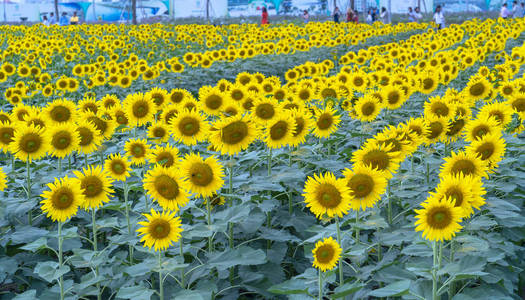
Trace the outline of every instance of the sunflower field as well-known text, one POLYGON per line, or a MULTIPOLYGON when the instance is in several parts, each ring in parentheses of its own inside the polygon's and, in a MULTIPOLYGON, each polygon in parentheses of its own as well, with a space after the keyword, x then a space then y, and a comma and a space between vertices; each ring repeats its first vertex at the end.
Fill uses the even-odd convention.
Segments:
POLYGON ((0 299, 442 299, 521 299, 525 293, 525 19, 473 19, 438 31, 434 23, 385 25, 318 23, 204 25, 144 24, 139 26, 107 24, 71 26, 2 26, 0 60, 0 211, 0 299))

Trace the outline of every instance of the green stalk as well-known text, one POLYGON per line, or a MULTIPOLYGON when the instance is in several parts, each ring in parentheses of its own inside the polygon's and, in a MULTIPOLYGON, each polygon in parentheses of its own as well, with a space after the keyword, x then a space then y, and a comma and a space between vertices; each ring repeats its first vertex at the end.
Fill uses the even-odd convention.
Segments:
MULTIPOLYGON (((26 177, 27 189, 27 199, 29 203, 31 200, 31 186, 30 169, 30 165, 29 156, 26 161, 26 165, 27 173, 26 177)), ((28 222, 31 227, 32 225, 32 208, 30 208, 28 214, 28 222)))
MULTIPOLYGON (((233 192, 233 165, 232 160, 230 160, 229 175, 229 187, 228 192, 230 196, 233 192)), ((233 249, 234 245, 233 230, 233 223, 229 221, 228 225, 228 229, 229 233, 228 237, 229 243, 229 249, 233 249)), ((234 269, 232 266, 229 270, 229 280, 231 285, 233 285, 234 277, 234 269)), ((229 206, 233 208, 233 200, 231 196, 228 197, 229 206)))
POLYGON ((289 214, 292 215, 293 209, 292 196, 292 192, 290 191, 287 192, 288 200, 288 204, 289 214))
POLYGON ((158 251, 158 256, 159 272, 159 294, 160 300, 164 300, 164 294, 163 283, 162 264, 162 251, 158 251))
POLYGON ((355 219, 356 227, 356 245, 360 243, 360 237, 359 220, 359 208, 356 212, 356 221, 355 219))
POLYGON ((318 299, 321 300, 323 299, 322 282, 322 272, 319 268, 319 275, 318 279, 319 287, 319 295, 318 299))
POLYGON ((391 191, 391 186, 389 181, 387 184, 387 191, 388 203, 387 212, 388 224, 391 225, 392 225, 392 208, 391 191))
POLYGON ((71 170, 71 155, 69 155, 67 156, 68 160, 68 170, 71 170))
MULTIPOLYGON (((183 244, 183 239, 181 236, 179 242, 179 247, 180 253, 179 253, 181 257, 181 263, 184 264, 183 244)), ((181 268, 181 286, 184 290, 185 288, 185 277, 184 268, 181 268)))
MULTIPOLYGON (((62 246, 63 242, 62 231, 62 222, 58 222, 58 245, 59 251, 58 255, 59 263, 59 269, 62 269, 63 263, 63 253, 62 246)), ((60 295, 60 300, 64 300, 64 288, 63 275, 60 275, 59 279, 60 295)))
POLYGON ((430 179, 430 167, 429 163, 426 163, 426 181, 427 185, 429 185, 430 179))
MULTIPOLYGON (((124 181, 124 196, 125 208, 125 212, 128 230, 128 234, 131 235, 132 231, 130 219, 130 209, 128 201, 129 192, 129 188, 126 181, 124 181)), ((129 260, 131 265, 133 265, 133 246, 129 244, 129 260)))
POLYGON ((60 158, 58 158, 58 173, 61 174, 62 172, 62 159, 60 158))
MULTIPOLYGON (((211 219, 211 211, 212 213, 211 206, 211 200, 210 198, 206 198, 205 201, 206 201, 207 215, 207 222, 208 226, 210 229, 211 231, 211 224, 212 226, 211 219)), ((208 250, 210 253, 213 252, 213 235, 210 235, 208 239, 208 250)))
POLYGON ((86 169, 89 165, 88 160, 88 155, 86 154, 84 154, 84 160, 86 169))
MULTIPOLYGON (((342 251, 344 254, 344 250, 342 245, 340 228, 339 217, 336 216, 335 218, 336 222, 337 234, 337 241, 341 247, 343 251, 342 251)), ((340 282, 339 284, 341 287, 344 283, 343 275, 343 271, 342 256, 339 260, 338 264, 340 265, 338 266, 339 272, 339 280, 340 282)))
MULTIPOLYGON (((98 252, 97 237, 96 217, 96 210, 93 208, 91 209, 92 213, 92 220, 93 240, 93 248, 94 252, 98 252)), ((96 283, 97 293, 97 299, 100 300, 101 300, 101 295, 100 282, 98 282, 96 283)), ((98 265, 95 270, 97 278, 99 275, 99 270, 98 265)))
MULTIPOLYGON (((455 246, 454 239, 452 239, 450 243, 450 257, 449 261, 451 264, 454 260, 454 256, 455 246)), ((448 293, 449 295, 449 299, 452 299, 455 294, 455 288, 453 280, 451 280, 449 284, 449 289, 448 293)))
POLYGON ((439 266, 438 265, 438 259, 439 261, 438 254, 438 249, 437 242, 434 241, 432 245, 433 251, 433 257, 432 278, 432 300, 438 300, 438 296, 437 293, 438 289, 437 287, 438 283, 438 279, 437 274, 439 266))

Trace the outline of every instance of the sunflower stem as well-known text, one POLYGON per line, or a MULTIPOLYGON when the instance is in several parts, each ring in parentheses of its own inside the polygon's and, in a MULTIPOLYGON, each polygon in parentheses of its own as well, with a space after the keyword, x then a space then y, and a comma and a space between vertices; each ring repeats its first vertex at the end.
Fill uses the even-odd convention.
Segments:
POLYGON ((271 175, 272 158, 272 148, 268 148, 268 161, 267 172, 269 178, 271 175))
MULTIPOLYGON (((454 239, 452 239, 450 243, 450 257, 449 261, 451 264, 454 260, 454 256, 455 246, 454 239)), ((455 289, 454 282, 452 279, 449 284, 449 289, 448 294, 449 294, 448 298, 451 299, 452 299, 455 293, 455 289)))
MULTIPOLYGON (((26 179, 27 189, 26 194, 27 192, 27 199, 29 203, 31 200, 31 186, 30 169, 30 165, 29 156, 26 161, 26 166, 27 172, 26 179)), ((32 208, 30 208, 28 214, 28 222, 31 227, 32 225, 33 220, 32 215, 32 208)))
MULTIPOLYGON (((344 253, 343 245, 341 240, 341 236, 340 227, 339 217, 336 216, 335 218, 336 222, 337 236, 337 241, 340 246, 341 244, 342 252, 344 253)), ((342 258, 340 258, 338 263, 339 265, 339 284, 341 287, 344 283, 343 274, 343 267, 342 258)))
POLYGON ((322 282, 322 272, 319 268, 319 275, 318 279, 319 289, 319 295, 318 299, 321 300, 323 299, 322 282))
POLYGON ((388 224, 391 225, 392 225, 392 201, 391 192, 391 188, 390 181, 387 185, 387 196, 388 200, 387 207, 387 214, 388 224))
MULTIPOLYGON (((95 253, 98 251, 97 240, 97 236, 96 217, 96 210, 93 208, 91 209, 92 213, 92 220, 93 240, 93 249, 95 253)), ((97 299, 100 300, 101 298, 100 282, 97 282, 96 286, 97 290, 97 299)), ((95 270, 95 273, 98 278, 99 275, 99 270, 98 265, 95 270)))
POLYGON ((430 182, 430 165, 427 161, 426 166, 426 182, 428 186, 430 182))
MULTIPOLYGON (((229 173, 229 185, 228 192, 230 196, 228 198, 228 203, 231 209, 233 206, 233 199, 231 195, 232 195, 233 191, 233 159, 230 160, 229 173)), ((231 249, 233 249, 234 245, 233 230, 233 223, 229 221, 228 225, 228 229, 229 235, 228 233, 229 247, 231 249)), ((234 269, 232 266, 229 270, 229 280, 231 285, 233 285, 234 277, 234 269)))
POLYGON ((438 296, 437 293, 438 289, 437 287, 438 283, 438 279, 437 274, 439 268, 438 261, 440 259, 438 256, 438 246, 436 241, 434 241, 432 245, 433 251, 433 257, 432 278, 432 282, 433 280, 432 289, 432 300, 438 300, 438 296))
MULTIPOLYGON (((124 193, 125 211, 126 219, 127 223, 128 233, 131 237, 132 233, 132 229, 130 219, 130 208, 128 200, 129 194, 129 188, 127 182, 128 181, 124 181, 124 189, 123 187, 124 193)), ((129 245, 129 260, 131 265, 133 265, 133 245, 129 245)))
MULTIPOLYGON (((58 249, 59 268, 61 271, 63 264, 63 251, 62 246, 63 242, 62 231, 62 227, 63 223, 62 222, 58 222, 58 249)), ((63 275, 60 275, 59 279, 60 295, 60 300, 64 300, 64 288, 63 275)))
POLYGON ((164 294, 163 283, 162 264, 162 251, 158 251, 158 256, 159 272, 159 294, 160 300, 164 300, 164 294))
MULTIPOLYGON (((184 238, 180 237, 179 244, 179 252, 181 259, 181 263, 184 264, 183 244, 183 239, 184 238)), ((181 283, 180 281, 181 288, 185 289, 185 275, 184 268, 181 268, 181 283)))
POLYGON ((60 158, 58 158, 58 173, 61 174, 62 174, 62 159, 60 158))
POLYGON ((355 236, 356 241, 356 245, 358 245, 360 242, 360 236, 359 219, 359 208, 356 212, 355 222, 356 238, 355 236))
MULTIPOLYGON (((212 223, 211 222, 211 200, 210 198, 206 198, 205 201, 206 201, 207 215, 207 223, 210 230, 211 230, 212 223)), ((210 253, 213 252, 213 235, 210 235, 208 239, 208 250, 210 253)))
POLYGON ((11 156, 11 160, 12 172, 16 171, 15 170, 15 157, 12 153, 11 156))
POLYGON ((290 191, 287 192, 288 200, 288 204, 289 214, 292 215, 293 209, 293 205, 292 192, 290 191))

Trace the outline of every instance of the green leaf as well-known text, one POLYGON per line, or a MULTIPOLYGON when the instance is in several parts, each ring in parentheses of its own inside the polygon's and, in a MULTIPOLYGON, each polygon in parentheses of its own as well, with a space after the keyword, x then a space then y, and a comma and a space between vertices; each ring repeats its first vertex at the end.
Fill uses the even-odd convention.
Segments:
POLYGON ((215 267, 219 270, 226 270, 231 267, 237 265, 256 265, 263 264, 267 261, 265 253, 260 249, 255 250, 247 246, 242 246, 238 248, 231 250, 229 249, 223 252, 215 254, 212 254, 208 262, 208 264, 211 268, 215 267))
POLYGON ((401 280, 388 285, 382 288, 375 290, 371 291, 368 295, 370 296, 379 297, 384 297, 399 296, 407 294, 410 287, 411 280, 401 280))
POLYGON ((438 275, 448 274, 457 278, 460 279, 482 276, 487 274, 489 274, 483 271, 486 264, 485 258, 474 256, 464 256, 459 262, 455 262, 445 265, 442 269, 438 271, 438 275))
POLYGON ((285 295, 294 294, 306 294, 308 289, 308 285, 306 284, 305 280, 298 279, 294 278, 296 279, 291 279, 286 281, 279 284, 274 285, 269 288, 268 291, 272 293, 285 295))
POLYGON ((130 266, 124 268, 124 272, 128 274, 133 277, 136 277, 144 275, 150 272, 151 272, 152 268, 156 267, 156 264, 152 263, 152 261, 144 261, 144 262, 130 266))
POLYGON ((52 283, 51 282, 58 279, 61 276, 65 274, 70 271, 70 270, 69 266, 63 265, 60 268, 58 263, 53 261, 48 261, 46 262, 41 262, 37 263, 36 268, 35 266, 34 272, 48 282, 52 283))
POLYGON ((30 290, 28 290, 23 293, 16 296, 17 297, 12 298, 12 300, 35 300, 39 299, 36 296, 36 290, 32 289, 30 290))
POLYGON ((116 298, 126 299, 141 300, 150 300, 152 295, 154 294, 154 291, 147 288, 143 286, 137 285, 139 286, 126 287, 120 288, 116 296, 116 298))
POLYGON ((406 255, 424 257, 428 257, 433 255, 432 249, 425 243, 421 243, 413 244, 406 247, 401 251, 401 253, 406 255))
POLYGON ((21 247, 19 248, 21 249, 33 252, 35 252, 39 250, 44 249, 48 247, 47 243, 47 239, 46 237, 42 237, 32 242, 21 247))
POLYGON ((336 299, 341 298, 354 293, 358 291, 364 287, 364 284, 357 282, 352 282, 354 283, 350 283, 342 284, 344 285, 338 287, 334 290, 334 294, 332 295, 332 299, 336 299))

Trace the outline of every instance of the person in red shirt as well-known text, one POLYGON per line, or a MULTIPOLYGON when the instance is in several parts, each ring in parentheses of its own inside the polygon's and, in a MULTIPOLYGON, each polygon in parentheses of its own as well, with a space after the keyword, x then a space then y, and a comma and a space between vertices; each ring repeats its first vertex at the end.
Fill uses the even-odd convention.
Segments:
POLYGON ((266 7, 263 7, 262 10, 262 17, 261 24, 269 24, 268 19, 268 13, 266 7))

